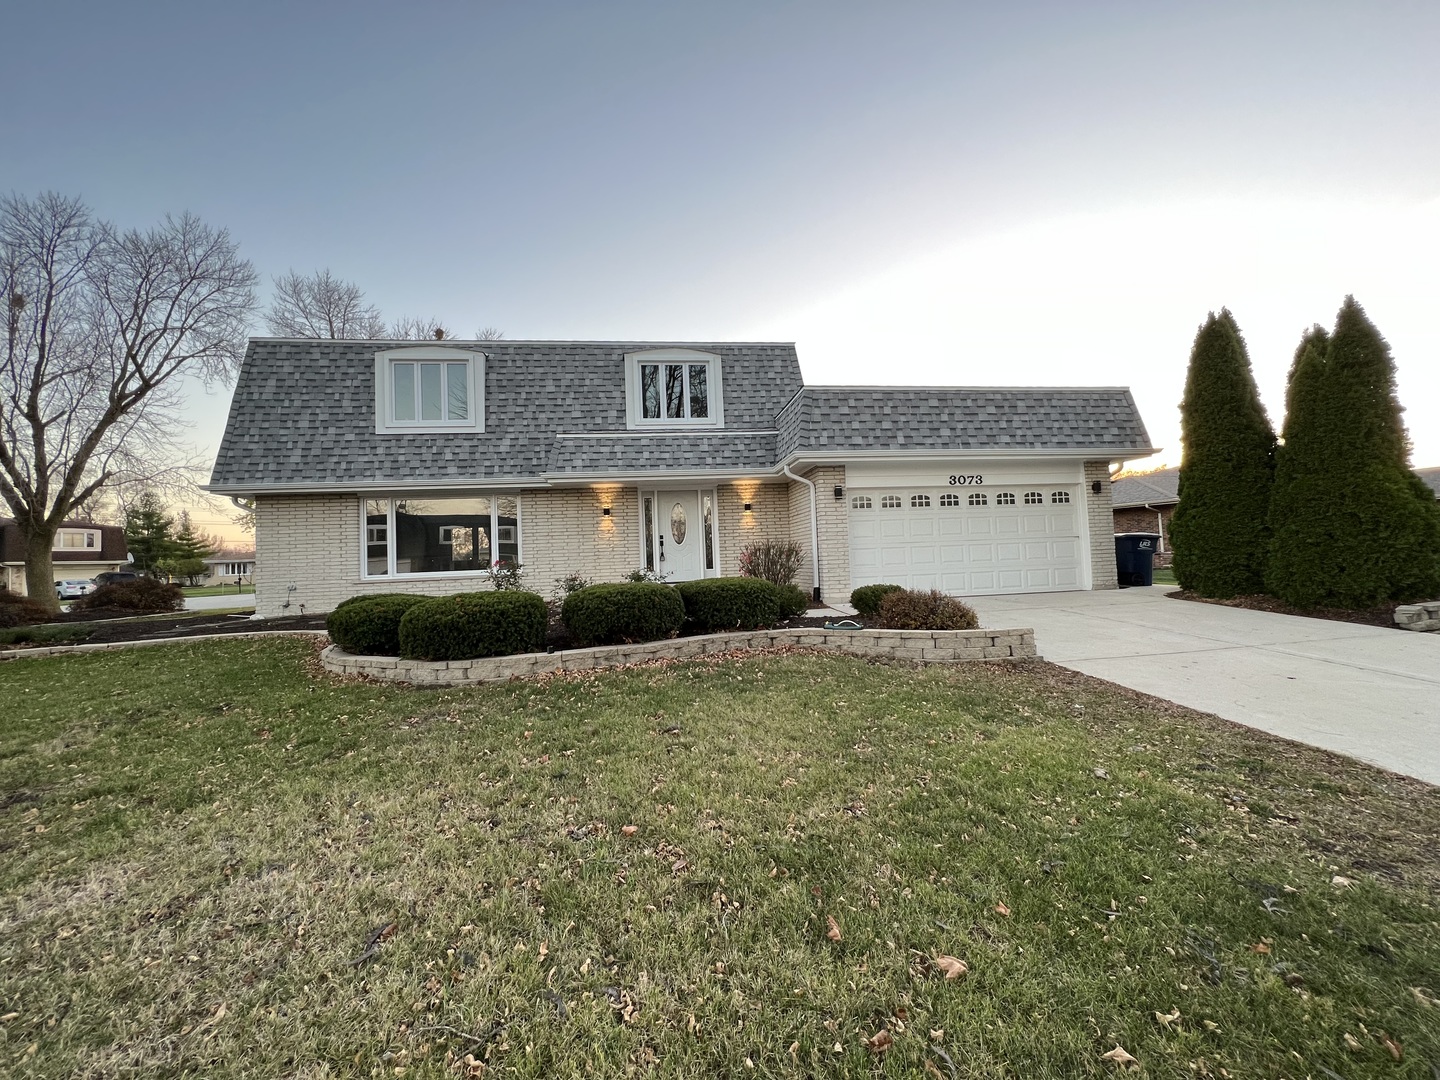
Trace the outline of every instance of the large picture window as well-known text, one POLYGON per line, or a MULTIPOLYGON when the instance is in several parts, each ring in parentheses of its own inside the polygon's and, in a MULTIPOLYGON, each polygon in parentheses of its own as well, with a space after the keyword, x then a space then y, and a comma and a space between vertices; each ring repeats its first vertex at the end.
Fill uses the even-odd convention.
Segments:
POLYGON ((363 538, 365 553, 365 577, 451 574, 484 574, 497 562, 520 562, 518 500, 512 496, 486 494, 458 497, 385 498, 364 500, 363 538))

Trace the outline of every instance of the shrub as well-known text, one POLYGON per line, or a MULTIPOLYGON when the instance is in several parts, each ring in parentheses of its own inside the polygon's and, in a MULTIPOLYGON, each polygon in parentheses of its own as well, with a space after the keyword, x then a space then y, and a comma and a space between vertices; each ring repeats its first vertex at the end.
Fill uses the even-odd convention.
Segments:
POLYGON ((0 589, 0 628, 6 628, 47 622, 53 614, 42 604, 32 598, 0 589))
POLYGON ((675 586, 683 598, 686 621, 702 631, 718 631, 756 628, 773 625, 781 616, 781 602, 776 588, 764 580, 747 577, 730 577, 687 581, 675 586))
POLYGON ((412 594, 392 594, 351 597, 342 603, 327 617, 326 628, 333 642, 346 652, 359 655, 400 656, 399 626, 404 615, 416 605, 426 602, 429 598, 412 594))
POLYGON ((881 600, 888 593, 904 590, 902 586, 891 584, 874 584, 860 587, 852 591, 849 601, 861 616, 875 617, 879 612, 881 600))
POLYGON ((803 562, 803 552, 798 542, 767 540, 754 542, 743 547, 739 560, 739 569, 742 576, 760 578, 778 586, 787 586, 792 584, 803 562))
POLYGON ((678 591, 670 586, 651 582, 631 582, 594 585, 574 591, 564 601, 561 618, 577 645, 584 647, 596 645, 650 641, 674 636, 679 630, 685 618, 685 605, 678 591))
POLYGON ((810 602, 810 594, 805 590, 792 584, 775 587, 780 608, 781 617, 803 616, 809 608, 810 602))
POLYGON ((937 590, 924 591, 902 589, 889 591, 882 598, 879 608, 879 620, 881 627, 889 629, 930 630, 959 630, 976 628, 980 624, 976 612, 966 604, 937 590))
POLYGON ((400 622, 399 633, 400 655, 405 658, 434 661, 471 659, 535 651, 544 647, 548 614, 545 602, 538 594, 510 589, 483 593, 461 593, 427 600, 406 612, 400 622))
POLYGON ((519 591, 523 590, 522 581, 522 564, 506 560, 495 562, 491 568, 491 584, 496 591, 519 591))
POLYGON ((625 580, 629 582, 652 582, 663 583, 669 575, 648 569, 637 569, 629 572, 625 580))
POLYGON ((184 611, 185 601, 181 587, 148 577, 142 577, 134 580, 102 585, 71 604, 71 612, 109 611, 139 614, 184 611))
POLYGON ((372 593, 368 594, 357 594, 342 601, 333 609, 337 611, 355 603, 380 599, 407 599, 416 595, 409 593, 372 593))
POLYGON ((578 572, 572 572, 561 577, 555 579, 552 595, 554 599, 560 600, 581 589, 591 586, 594 582, 578 572))

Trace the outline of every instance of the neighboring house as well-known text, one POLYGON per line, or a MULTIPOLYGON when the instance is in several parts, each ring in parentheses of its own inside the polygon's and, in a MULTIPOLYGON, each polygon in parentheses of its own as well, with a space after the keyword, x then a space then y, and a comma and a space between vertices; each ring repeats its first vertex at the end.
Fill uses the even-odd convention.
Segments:
POLYGON ((1440 500, 1440 467, 1429 467, 1414 470, 1417 475, 1433 490, 1435 491, 1437 500, 1440 500))
POLYGON ((257 612, 327 611, 352 594, 403 590, 431 594, 483 588, 492 562, 518 559, 530 587, 545 593, 567 572, 612 581, 643 567, 674 581, 737 573, 741 549, 754 539, 794 540, 806 555, 797 583, 830 602, 845 601, 857 584, 888 582, 962 595, 1116 587, 1109 480, 1113 464, 1154 453, 1132 397, 1125 388, 806 387, 793 344, 486 341, 426 344, 254 338, 247 350, 208 491, 255 498, 257 612))
MULTIPOLYGON (((128 552, 123 527, 72 520, 64 522, 57 532, 52 551, 55 580, 76 579, 90 579, 101 572, 119 569, 128 564, 128 552)), ((26 594, 24 545, 19 527, 12 518, 0 518, 0 583, 13 593, 26 594)))
POLYGON ((234 584, 240 578, 243 584, 252 583, 255 565, 255 553, 248 549, 235 549, 233 550, 222 550, 204 559, 207 568, 201 584, 234 584))
POLYGON ((1112 502, 1115 533, 1147 532, 1160 534, 1160 538, 1156 556, 1169 554, 1170 523, 1179 500, 1178 495, 1179 468, 1175 467, 1142 474, 1118 477, 1112 483, 1112 502))

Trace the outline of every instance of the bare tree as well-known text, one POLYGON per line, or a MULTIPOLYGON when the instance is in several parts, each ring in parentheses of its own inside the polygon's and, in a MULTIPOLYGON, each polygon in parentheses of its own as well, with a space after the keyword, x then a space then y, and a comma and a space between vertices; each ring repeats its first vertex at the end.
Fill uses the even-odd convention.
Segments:
POLYGON ((496 341, 503 340, 504 336, 503 332, 497 328, 488 326, 476 330, 475 340, 482 341, 496 341))
POLYGON ((50 193, 35 197, 0 197, 0 281, 6 300, 6 334, 0 364, 0 494, 18 524, 25 549, 27 590, 33 598, 54 608, 52 546, 59 525, 100 490, 117 482, 161 478, 174 471, 181 451, 183 379, 192 375, 207 382, 228 381, 238 368, 255 302, 256 275, 226 231, 213 229, 189 214, 169 217, 147 231, 123 231, 94 219, 81 201, 50 193))
POLYGON ((378 308, 364 302, 364 294, 355 284, 335 278, 328 268, 304 277, 293 270, 286 275, 273 280, 273 297, 264 317, 269 332, 275 336, 341 339, 374 339, 387 337, 385 322, 378 308))
POLYGON ((409 316, 402 316, 393 323, 386 337, 395 340, 447 340, 455 338, 455 334, 450 330, 437 318, 425 318, 409 316))

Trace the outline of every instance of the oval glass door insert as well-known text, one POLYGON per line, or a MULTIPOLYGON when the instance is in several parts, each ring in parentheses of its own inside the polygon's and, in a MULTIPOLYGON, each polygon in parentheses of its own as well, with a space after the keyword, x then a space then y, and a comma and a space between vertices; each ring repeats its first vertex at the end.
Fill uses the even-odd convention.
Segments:
POLYGON ((687 529, 687 520, 684 506, 678 502, 673 505, 670 517, 670 526, 673 542, 678 545, 683 545, 687 529))

